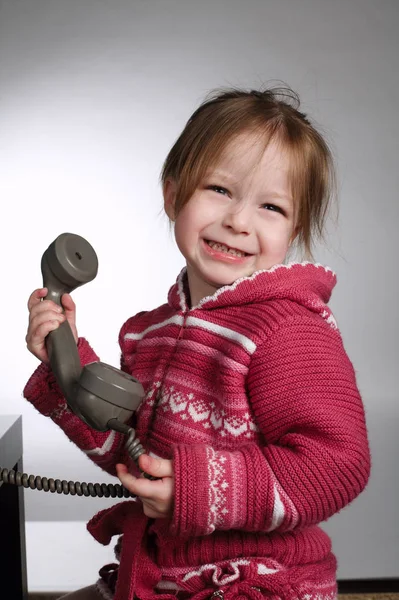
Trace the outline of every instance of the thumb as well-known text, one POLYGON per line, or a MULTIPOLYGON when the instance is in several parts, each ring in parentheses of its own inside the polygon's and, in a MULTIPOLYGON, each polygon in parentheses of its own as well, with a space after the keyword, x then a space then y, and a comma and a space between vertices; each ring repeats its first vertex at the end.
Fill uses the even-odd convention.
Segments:
POLYGON ((158 478, 169 477, 173 477, 173 468, 172 461, 170 460, 152 457, 146 454, 142 454, 139 459, 139 466, 141 470, 148 474, 158 478))
POLYGON ((76 312, 76 307, 75 303, 70 294, 64 293, 66 294, 63 294, 61 299, 62 305, 66 313, 76 312))

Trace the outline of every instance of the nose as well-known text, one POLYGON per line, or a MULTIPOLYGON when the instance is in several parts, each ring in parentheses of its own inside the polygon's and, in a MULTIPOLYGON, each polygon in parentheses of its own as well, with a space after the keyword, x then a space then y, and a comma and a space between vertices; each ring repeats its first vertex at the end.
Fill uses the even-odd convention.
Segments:
POLYGON ((223 226, 233 232, 237 234, 249 235, 251 230, 252 214, 251 207, 243 203, 241 203, 230 207, 225 214, 223 220, 223 226))

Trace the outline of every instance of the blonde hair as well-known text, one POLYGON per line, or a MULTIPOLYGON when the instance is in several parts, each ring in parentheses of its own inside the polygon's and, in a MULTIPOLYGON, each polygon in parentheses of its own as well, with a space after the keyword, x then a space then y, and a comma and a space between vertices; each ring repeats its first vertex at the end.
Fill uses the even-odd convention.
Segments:
POLYGON ((306 115, 299 111, 300 103, 298 95, 288 87, 267 89, 263 91, 232 89, 213 92, 191 116, 181 134, 171 149, 163 165, 161 180, 164 186, 169 178, 176 183, 175 216, 182 210, 200 184, 210 166, 216 165, 228 143, 240 134, 248 131, 258 134, 264 138, 266 146, 273 139, 278 141, 282 149, 288 152, 290 159, 290 181, 296 215, 297 245, 304 250, 307 256, 312 257, 312 248, 315 238, 322 237, 329 205, 335 193, 335 170, 331 151, 323 137, 310 122, 306 115))

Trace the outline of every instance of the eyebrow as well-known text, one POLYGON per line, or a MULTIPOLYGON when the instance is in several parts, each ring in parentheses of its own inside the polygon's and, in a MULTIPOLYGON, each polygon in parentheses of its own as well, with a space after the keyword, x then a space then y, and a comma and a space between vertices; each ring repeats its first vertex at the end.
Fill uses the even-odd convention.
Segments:
POLYGON ((231 173, 227 171, 223 171, 218 169, 212 169, 211 167, 205 172, 205 177, 212 177, 210 176, 221 177, 227 179, 233 182, 233 181, 237 181, 231 173))
POLYGON ((265 196, 272 199, 276 199, 290 203, 293 199, 294 198, 290 195, 288 196, 285 194, 277 192, 273 192, 269 193, 266 193, 265 196))

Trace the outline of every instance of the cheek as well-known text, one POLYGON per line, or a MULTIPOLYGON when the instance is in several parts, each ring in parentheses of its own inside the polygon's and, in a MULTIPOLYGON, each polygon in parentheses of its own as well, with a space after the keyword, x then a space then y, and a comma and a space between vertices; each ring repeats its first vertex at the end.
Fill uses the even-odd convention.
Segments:
POLYGON ((196 203, 194 198, 186 205, 177 218, 175 224, 175 231, 176 241, 181 240, 195 240, 212 220, 210 213, 209 208, 197 201, 196 203))
POLYGON ((189 233, 184 225, 184 221, 177 220, 175 224, 174 231, 175 238, 178 248, 184 253, 185 248, 188 244, 189 238, 189 233))
POLYGON ((179 248, 184 255, 187 251, 192 245, 197 235, 196 219, 192 216, 192 211, 187 205, 178 216, 175 222, 174 230, 176 242, 179 248))
POLYGON ((262 229, 262 248, 271 252, 287 252, 292 234, 292 227, 288 227, 283 223, 275 223, 270 226, 262 229))

